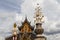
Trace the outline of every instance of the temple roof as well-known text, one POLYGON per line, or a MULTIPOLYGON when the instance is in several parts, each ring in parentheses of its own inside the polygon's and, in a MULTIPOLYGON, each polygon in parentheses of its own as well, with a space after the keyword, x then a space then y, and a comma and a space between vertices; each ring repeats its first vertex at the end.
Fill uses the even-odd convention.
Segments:
POLYGON ((35 30, 33 29, 35 28, 30 25, 31 21, 30 23, 27 19, 27 16, 24 21, 23 23, 22 21, 22 25, 19 27, 18 28, 20 31, 22 29, 25 23, 27 23, 28 24, 30 29, 35 30))

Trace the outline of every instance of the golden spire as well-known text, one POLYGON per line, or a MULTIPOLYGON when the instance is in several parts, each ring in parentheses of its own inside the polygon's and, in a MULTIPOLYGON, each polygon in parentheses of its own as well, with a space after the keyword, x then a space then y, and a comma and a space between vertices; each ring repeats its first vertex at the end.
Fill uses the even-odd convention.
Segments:
POLYGON ((36 13, 35 11, 35 18, 34 16, 35 20, 34 22, 37 23, 43 23, 43 21, 42 21, 44 17, 42 14, 41 9, 39 5, 39 4, 36 5, 39 6, 35 9, 36 13))
POLYGON ((14 28, 16 28, 16 23, 14 23, 14 28))
POLYGON ((17 29, 16 25, 17 27, 16 23, 14 23, 13 34, 14 35, 18 34, 17 33, 17 29))
POLYGON ((13 40, 17 40, 17 27, 15 26, 17 26, 15 22, 14 24, 13 33, 13 40))
POLYGON ((45 22, 43 20, 44 16, 42 14, 41 9, 39 5, 40 4, 37 4, 37 8, 35 9, 36 13, 35 11, 35 15, 34 19, 35 17, 34 23, 35 21, 35 29, 36 27, 35 32, 37 34, 38 38, 41 34, 43 34, 44 30, 42 27, 42 23, 45 22), (38 35, 39 35, 39 36, 38 36, 38 35))

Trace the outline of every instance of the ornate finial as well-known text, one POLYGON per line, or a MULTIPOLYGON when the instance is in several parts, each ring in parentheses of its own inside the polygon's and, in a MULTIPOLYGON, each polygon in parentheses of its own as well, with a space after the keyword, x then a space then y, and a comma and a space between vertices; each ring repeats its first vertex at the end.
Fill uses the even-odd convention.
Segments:
POLYGON ((16 23, 14 23, 13 34, 16 35, 17 31, 16 25, 17 27, 16 23))
POLYGON ((14 27, 15 29, 17 25, 15 24, 17 23, 14 23, 14 27))
MULTIPOLYGON (((44 17, 42 14, 40 6, 39 6, 34 10, 36 10, 35 15, 34 19, 35 17, 35 23, 43 23, 43 21, 42 21, 44 17)), ((37 5, 39 5, 38 2, 37 5)))

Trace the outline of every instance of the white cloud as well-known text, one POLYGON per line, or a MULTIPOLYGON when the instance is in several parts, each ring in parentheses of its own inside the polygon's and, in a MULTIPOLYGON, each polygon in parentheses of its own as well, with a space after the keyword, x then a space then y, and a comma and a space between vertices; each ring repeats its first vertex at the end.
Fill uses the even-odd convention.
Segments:
POLYGON ((16 21, 20 21, 23 20, 22 17, 22 15, 16 14, 16 21))
POLYGON ((56 27, 57 22, 58 24, 60 23, 58 23, 60 19, 58 15, 60 15, 60 10, 59 12, 60 9, 58 9, 60 4, 55 0, 44 0, 43 6, 44 5, 43 9, 45 12, 44 13, 46 17, 47 15, 47 20, 48 18, 47 23, 44 24, 46 25, 45 28, 46 29, 51 32, 53 31, 57 31, 60 29, 56 27), (51 31, 51 30, 52 30, 52 31, 51 31))
POLYGON ((0 12, 0 37, 1 39, 0 40, 3 40, 5 36, 6 36, 10 35, 11 33, 10 32, 12 31, 13 26, 14 22, 17 22, 15 21, 16 19, 15 20, 16 12, 0 12), (10 33, 10 34, 9 34, 9 33, 10 33))
POLYGON ((48 40, 60 40, 60 35, 59 37, 60 33, 58 34, 50 35, 46 35, 47 39, 48 40))

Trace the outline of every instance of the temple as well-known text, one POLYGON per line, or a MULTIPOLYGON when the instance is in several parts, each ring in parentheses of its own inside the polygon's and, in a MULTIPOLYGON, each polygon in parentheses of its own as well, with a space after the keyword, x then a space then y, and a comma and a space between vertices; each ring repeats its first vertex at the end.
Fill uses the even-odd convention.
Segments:
POLYGON ((42 25, 44 22, 43 17, 44 19, 43 13, 42 15, 41 9, 39 5, 40 4, 36 4, 39 6, 37 8, 36 6, 34 18, 34 22, 35 26, 32 26, 28 20, 27 17, 25 19, 23 23, 22 21, 22 25, 18 27, 19 32, 17 32, 17 25, 18 24, 14 23, 12 35, 5 38, 5 40, 46 40, 46 38, 43 34, 44 32, 44 28, 43 30, 42 25))

